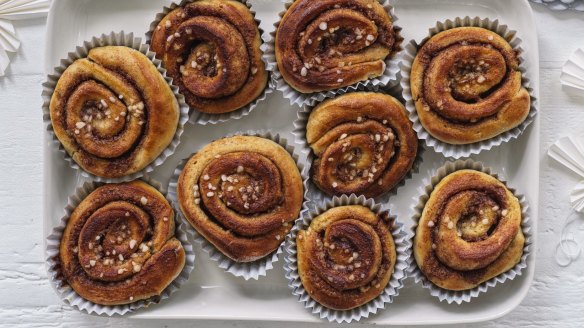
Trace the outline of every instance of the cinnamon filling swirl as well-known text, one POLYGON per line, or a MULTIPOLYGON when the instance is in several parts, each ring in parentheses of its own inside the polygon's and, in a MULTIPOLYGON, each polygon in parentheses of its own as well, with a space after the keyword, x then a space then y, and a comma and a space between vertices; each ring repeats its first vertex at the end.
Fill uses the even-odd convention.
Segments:
POLYGON ((212 143, 191 158, 185 166, 179 179, 177 191, 181 210, 190 222, 207 240, 228 257, 238 262, 250 262, 264 257, 278 248, 290 230, 294 221, 298 217, 303 200, 303 192, 302 179, 295 162, 287 151, 271 140, 248 136, 238 136, 218 140, 212 143))
POLYGON ((451 290, 461 290, 470 289, 508 270, 518 263, 523 253, 524 237, 521 229, 522 215, 519 201, 500 181, 489 175, 478 171, 460 170, 447 176, 437 185, 426 204, 416 232, 414 243, 414 252, 418 266, 429 280, 440 287, 451 290))
POLYGON ((158 295, 175 279, 183 268, 185 263, 185 253, 181 244, 174 236, 174 212, 164 197, 158 191, 141 181, 135 181, 130 183, 105 185, 96 189, 80 203, 69 219, 61 241, 59 258, 63 275, 68 284, 82 297, 97 304, 108 305, 126 304, 158 295))
POLYGON ((395 245, 390 231, 384 218, 379 217, 368 208, 358 205, 334 207, 314 219, 307 230, 300 230, 296 240, 297 246, 298 270, 304 287, 311 297, 321 304, 332 309, 345 310, 354 308, 366 303, 380 295, 391 278, 396 260, 396 254, 395 245))
POLYGON ((245 4, 234 0, 198 0, 177 8, 164 17, 153 32, 151 46, 179 87, 190 107, 205 113, 224 113, 236 110, 249 104, 261 94, 266 86, 268 75, 261 57, 260 45, 261 37, 253 16, 245 4))
POLYGON ((461 27, 438 33, 423 44, 417 54, 412 67, 410 82, 412 89, 412 94, 421 123, 430 134, 441 141, 453 144, 467 144, 480 141, 494 137, 517 126, 524 121, 530 111, 530 97, 527 90, 522 87, 522 74, 519 69, 519 61, 517 53, 507 41, 497 34, 486 29, 474 27, 461 27))
POLYGON ((297 0, 288 9, 277 28, 275 47, 275 53, 279 69, 287 83, 300 92, 308 93, 335 89, 381 75, 386 68, 384 60, 399 48, 399 41, 389 13, 376 0, 327 0, 321 1, 297 0))
POLYGON ((312 174, 314 183, 328 195, 362 194, 368 197, 376 197, 394 188, 406 175, 412 167, 418 151, 418 140, 402 104, 393 97, 379 93, 358 92, 348 94, 323 102, 314 109, 309 118, 307 125, 307 141, 312 149, 316 158, 313 163, 312 174))
POLYGON ((77 60, 66 69, 59 80, 51 99, 50 108, 51 123, 55 134, 69 155, 86 171, 101 177, 116 178, 138 172, 154 161, 171 142, 177 129, 179 113, 178 103, 170 87, 149 59, 140 52, 126 47, 112 46, 91 49, 87 58, 77 60))

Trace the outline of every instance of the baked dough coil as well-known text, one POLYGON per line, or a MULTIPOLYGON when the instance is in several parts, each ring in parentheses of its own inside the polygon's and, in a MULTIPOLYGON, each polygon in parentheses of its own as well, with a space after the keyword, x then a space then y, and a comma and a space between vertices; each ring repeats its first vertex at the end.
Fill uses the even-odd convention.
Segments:
POLYGON ((172 141, 178 126, 179 114, 179 105, 170 87, 150 60, 143 54, 131 48, 120 46, 108 46, 95 48, 89 51, 87 58, 79 59, 68 66, 58 81, 50 101, 50 117, 54 133, 72 159, 84 170, 99 177, 118 178, 138 172, 155 160, 172 141))
POLYGON ((440 32, 425 42, 418 51, 413 63, 410 78, 411 92, 421 124, 433 137, 450 144, 469 144, 489 139, 520 125, 528 117, 531 102, 529 93, 522 85, 522 74, 519 68, 518 54, 507 41, 496 33, 480 27, 459 27, 440 32))
POLYGON ((214 114, 232 112, 247 105, 260 96, 267 85, 268 75, 261 57, 261 35, 253 15, 244 3, 233 0, 198 0, 172 10, 159 23, 152 34, 151 45, 152 49, 163 62, 164 66, 184 96, 187 104, 192 108, 201 112, 214 114))
POLYGON ((322 103, 315 107, 309 117, 306 129, 306 138, 315 155, 312 168, 313 181, 321 190, 330 195, 353 194, 374 197, 380 196, 398 185, 412 168, 418 152, 418 139, 403 105, 396 99, 388 95, 370 92, 357 92, 340 96, 322 103))
POLYGON ((299 231, 296 238, 298 271, 304 288, 313 299, 326 307, 337 310, 346 310, 358 307, 372 300, 381 294, 386 287, 393 273, 396 260, 396 250, 393 238, 385 218, 380 217, 368 208, 358 205, 351 205, 332 208, 315 218, 311 223, 308 229, 299 231))
POLYGON ((465 290, 470 289, 514 267, 522 258, 525 240, 521 227, 522 221, 522 212, 520 202, 503 183, 488 174, 472 170, 461 170, 448 175, 437 185, 426 203, 417 227, 414 242, 414 254, 418 267, 431 282, 440 287, 449 290, 465 290))
POLYGON ((297 0, 288 9, 277 27, 275 45, 275 54, 279 70, 287 83, 299 92, 310 93, 336 89, 382 75, 386 67, 385 58, 395 52, 398 44, 391 16, 377 0, 325 0, 319 1, 297 0))
POLYGON ((304 191, 302 179, 295 161, 283 147, 268 139, 252 136, 235 136, 218 140, 204 147, 187 162, 178 180, 177 195, 181 211, 196 230, 226 256, 237 262, 250 262, 263 258, 277 249, 284 240, 298 216, 302 207, 304 191))
POLYGON ((59 255, 61 271, 65 280, 81 297, 97 304, 106 305, 114 305, 127 304, 159 295, 181 272, 185 264, 185 251, 180 242, 174 237, 175 231, 174 211, 162 194, 152 187, 140 180, 127 183, 103 185, 92 192, 78 205, 68 220, 60 242, 59 255))

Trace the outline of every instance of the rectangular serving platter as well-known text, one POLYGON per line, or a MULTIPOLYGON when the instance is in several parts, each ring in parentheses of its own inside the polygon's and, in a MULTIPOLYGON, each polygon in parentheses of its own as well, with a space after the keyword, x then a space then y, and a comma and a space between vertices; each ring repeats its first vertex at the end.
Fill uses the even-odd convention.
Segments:
MULTIPOLYGON (((305 310, 288 288, 282 267, 283 255, 268 274, 257 281, 245 281, 223 271, 195 244, 197 256, 194 270, 188 283, 168 300, 129 316, 144 319, 202 319, 319 322, 319 318, 305 310)), ((68 52, 92 37, 112 31, 134 32, 136 36, 143 37, 155 15, 171 1, 115 0, 53 0, 48 21, 45 60, 45 69, 48 74, 68 52)), ((392 304, 362 322, 388 325, 468 323, 493 319, 512 311, 525 297, 534 276, 535 261, 532 255, 522 276, 491 289, 470 303, 461 305, 441 303, 412 279, 406 279, 406 285, 392 304)), ((539 61, 537 35, 532 12, 527 0, 395 0, 393 5, 406 42, 412 39, 421 40, 438 20, 467 16, 477 16, 498 19, 517 33, 522 42, 528 77, 535 96, 539 96, 539 61)), ((262 129, 277 132, 293 142, 292 130, 297 108, 292 107, 277 90, 257 107, 248 117, 215 125, 187 125, 176 153, 154 171, 153 177, 165 185, 178 162, 211 141, 233 132, 262 129)), ((535 249, 538 213, 539 173, 539 140, 540 123, 539 116, 520 138, 473 158, 491 167, 521 193, 525 194, 530 204, 535 249)), ((83 180, 63 159, 63 155, 52 147, 49 133, 44 133, 44 235, 48 235, 63 215, 67 198, 83 180)), ((409 231, 416 196, 431 172, 447 160, 427 149, 419 173, 414 175, 390 202, 399 219, 409 231)), ((251 0, 264 31, 271 31, 280 11, 285 7, 279 0, 251 0)))

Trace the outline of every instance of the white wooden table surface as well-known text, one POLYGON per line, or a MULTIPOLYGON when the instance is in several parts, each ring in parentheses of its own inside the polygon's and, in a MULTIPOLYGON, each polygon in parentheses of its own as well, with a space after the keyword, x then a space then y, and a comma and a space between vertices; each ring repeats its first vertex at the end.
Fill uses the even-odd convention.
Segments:
MULTIPOLYGON (((84 315, 62 304, 48 284, 43 260, 42 205, 42 148, 41 89, 45 32, 45 19, 30 20, 15 23, 22 45, 5 77, 0 78, 0 228, 0 326, 53 327, 157 327, 161 326, 184 327, 191 326, 218 327, 228 325, 234 327, 267 327, 275 324, 256 322, 205 322, 159 321, 149 322, 119 318, 106 318, 84 315)), ((474 327, 496 327, 500 326, 527 327, 584 327, 584 256, 567 268, 558 267, 554 259, 555 247, 559 239, 561 224, 570 211, 568 201, 569 190, 574 186, 578 178, 547 158, 545 154, 550 145, 561 136, 584 134, 584 97, 575 97, 561 89, 559 79, 562 65, 574 50, 584 46, 584 13, 554 13, 534 4, 540 44, 541 86, 540 112, 542 129, 540 187, 540 217, 535 280, 527 297, 520 306, 507 316, 491 322, 468 325, 474 327)), ((576 231, 575 236, 584 243, 584 230, 576 231)), ((279 323, 278 327, 300 327, 300 325, 279 323)), ((310 327, 318 325, 301 325, 310 327)))

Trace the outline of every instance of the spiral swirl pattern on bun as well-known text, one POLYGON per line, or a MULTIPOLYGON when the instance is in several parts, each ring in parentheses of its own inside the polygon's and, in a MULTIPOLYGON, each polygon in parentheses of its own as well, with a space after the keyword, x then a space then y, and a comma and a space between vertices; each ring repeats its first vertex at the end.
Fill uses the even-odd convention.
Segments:
POLYGON ((307 141, 313 151, 316 158, 313 162, 312 172, 313 180, 318 187, 329 195, 354 194, 375 197, 379 196, 395 187, 412 168, 418 152, 418 139, 403 105, 396 99, 388 95, 370 92, 357 92, 343 95, 320 104, 311 112, 306 129, 307 141))
POLYGON ((522 85, 522 74, 519 68, 518 54, 507 41, 496 33, 480 27, 458 27, 438 33, 425 42, 418 51, 411 69, 410 82, 412 94, 420 121, 427 132, 437 139, 450 144, 468 144, 492 138, 521 124, 528 117, 531 102, 529 93, 522 85))
POLYGON ((296 90, 305 93, 309 93, 336 89, 382 75, 386 67, 384 60, 395 52, 399 46, 391 17, 384 7, 376 0, 323 0, 319 1, 303 0, 296 0, 288 9, 277 27, 275 45, 275 54, 279 70, 287 83, 296 90))
POLYGON ((368 208, 360 205, 350 205, 331 208, 314 219, 306 230, 300 230, 296 236, 298 270, 303 286, 310 296, 319 303, 331 309, 344 310, 355 308, 368 302, 380 295, 388 283, 393 273, 396 260, 396 247, 388 224, 385 218, 380 217, 368 208))
POLYGON ((59 255, 61 270, 65 280, 81 297, 97 304, 106 305, 115 305, 131 303, 158 295, 179 275, 185 264, 185 252, 183 246, 175 237, 174 211, 166 199, 155 189, 142 181, 135 181, 128 183, 103 185, 92 192, 80 203, 69 218, 61 239, 59 255))
POLYGON ((418 267, 431 282, 442 288, 450 290, 463 290, 470 289, 514 267, 522 258, 525 239, 521 228, 522 220, 522 211, 519 201, 503 183, 488 174, 472 170, 459 170, 447 176, 438 183, 426 203, 416 231, 414 242, 414 254, 418 267))
POLYGON ((66 69, 58 81, 50 102, 50 117, 54 133, 73 160, 84 170, 99 177, 118 178, 138 172, 155 160, 172 141, 178 126, 179 112, 178 103, 170 87, 150 60, 143 54, 136 50, 121 46, 107 46, 92 49, 86 58, 77 60, 66 69))
POLYGON ((232 112, 247 105, 260 96, 267 85, 268 74, 261 58, 262 54, 260 50, 261 36, 253 15, 243 2, 232 0, 197 0, 176 8, 167 14, 159 23, 153 32, 151 42, 152 49, 163 62, 169 74, 180 89, 190 107, 201 112, 214 114, 232 112))
POLYGON ((250 262, 263 258, 277 249, 292 227, 294 220, 298 217, 303 201, 303 187, 301 175, 294 160, 282 146, 268 139, 252 136, 235 136, 218 140, 204 147, 187 162, 178 180, 177 193, 179 203, 182 213, 199 233, 225 255, 237 262, 250 262))

